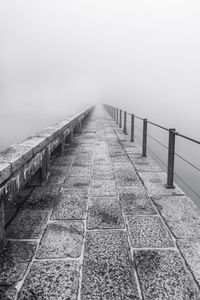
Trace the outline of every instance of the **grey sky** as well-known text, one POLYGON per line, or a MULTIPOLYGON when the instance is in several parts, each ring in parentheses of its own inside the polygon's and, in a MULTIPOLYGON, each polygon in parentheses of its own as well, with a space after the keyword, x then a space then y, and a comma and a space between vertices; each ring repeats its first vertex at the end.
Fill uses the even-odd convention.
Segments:
POLYGON ((1 0, 0 5, 0 33, 1 37, 0 74, 1 83, 0 88, 1 115, 21 113, 44 114, 49 115, 49 123, 55 119, 62 119, 67 112, 74 111, 89 104, 100 100, 129 109, 166 125, 178 125, 188 134, 193 127, 194 135, 200 108, 200 90, 199 86, 200 76, 200 6, 199 1, 189 0, 158 1, 96 0, 71 1, 67 0, 23 0, 1 0), (190 115, 190 130, 184 124, 184 119, 190 115), (173 112, 168 108, 173 105, 173 112))

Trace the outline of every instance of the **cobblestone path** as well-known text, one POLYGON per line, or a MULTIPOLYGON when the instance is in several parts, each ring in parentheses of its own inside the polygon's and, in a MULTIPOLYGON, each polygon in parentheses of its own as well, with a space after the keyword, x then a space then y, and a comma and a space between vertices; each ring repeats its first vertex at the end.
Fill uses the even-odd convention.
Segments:
POLYGON ((140 299, 149 300, 164 299, 175 300, 200 299, 199 287, 200 281, 200 244, 197 239, 200 233, 200 215, 193 203, 182 192, 179 188, 171 189, 166 189, 164 185, 166 176, 150 158, 141 158, 141 149, 138 144, 129 142, 129 138, 118 127, 101 107, 97 107, 94 111, 80 135, 75 135, 71 144, 67 145, 64 155, 58 158, 52 163, 50 178, 45 185, 34 189, 21 208, 6 230, 8 242, 6 247, 0 255, 0 299, 54 300, 59 299, 68 300, 72 299, 117 300, 140 299))

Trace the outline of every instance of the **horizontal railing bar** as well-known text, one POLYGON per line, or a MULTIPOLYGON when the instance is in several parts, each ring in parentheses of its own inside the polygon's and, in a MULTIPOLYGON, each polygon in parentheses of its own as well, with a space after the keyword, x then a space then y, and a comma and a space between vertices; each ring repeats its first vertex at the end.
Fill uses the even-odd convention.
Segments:
POLYGON ((191 188, 178 174, 174 172, 175 176, 188 188, 192 193, 193 191, 194 196, 195 194, 200 200, 200 195, 191 188))
POLYGON ((150 135, 148 135, 150 134, 146 135, 156 142, 165 148, 168 149, 168 147, 161 142, 150 135))
POLYGON ((189 161, 177 153, 175 153, 175 155, 187 163, 198 171, 200 172, 200 168, 199 168, 189 161))
POLYGON ((200 144, 200 141, 194 139, 184 135, 177 132, 176 131, 176 135, 186 139, 190 141, 194 142, 198 144, 200 144))
POLYGON ((169 131, 169 129, 165 127, 150 121, 148 121, 148 123, 162 129, 166 131, 169 131))

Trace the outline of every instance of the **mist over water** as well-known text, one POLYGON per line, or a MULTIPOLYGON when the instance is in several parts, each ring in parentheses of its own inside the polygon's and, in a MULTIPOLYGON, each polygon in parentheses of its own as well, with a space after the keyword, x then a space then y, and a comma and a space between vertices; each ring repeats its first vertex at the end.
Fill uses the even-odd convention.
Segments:
MULTIPOLYGON (((199 87, 200 77, 200 5, 198 0, 141 1, 123 0, 96 1, 90 0, 57 1, 45 0, 28 1, 24 0, 2 0, 0 4, 0 36, 1 40, 0 55, 0 149, 4 148, 23 139, 41 129, 65 118, 70 114, 82 109, 90 104, 104 102, 137 114, 152 121, 200 140, 200 120, 199 116, 200 106, 200 91, 199 87)), ((196 165, 200 165, 199 147, 188 142, 184 142, 177 138, 177 150, 196 165)), ((199 176, 176 158, 176 167, 179 173, 188 182, 200 193, 199 186, 199 176)), ((151 128, 149 132, 168 146, 167 136, 151 128)), ((157 145, 149 144, 162 160, 166 160, 166 153, 157 145)))

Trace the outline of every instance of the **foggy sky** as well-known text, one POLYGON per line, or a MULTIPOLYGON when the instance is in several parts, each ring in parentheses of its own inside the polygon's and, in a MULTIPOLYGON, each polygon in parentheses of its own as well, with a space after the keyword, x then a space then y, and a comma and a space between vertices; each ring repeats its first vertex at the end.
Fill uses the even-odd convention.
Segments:
POLYGON ((199 128, 200 94, 200 6, 199 1, 187 0, 174 0, 170 1, 154 0, 129 0, 71 0, 23 0, 1 0, 0 5, 0 102, 1 106, 0 117, 10 121, 17 115, 35 119, 31 125, 33 131, 44 125, 49 125, 64 118, 67 114, 78 110, 91 103, 104 102, 127 109, 169 127, 179 127, 184 133, 200 138, 199 128))

